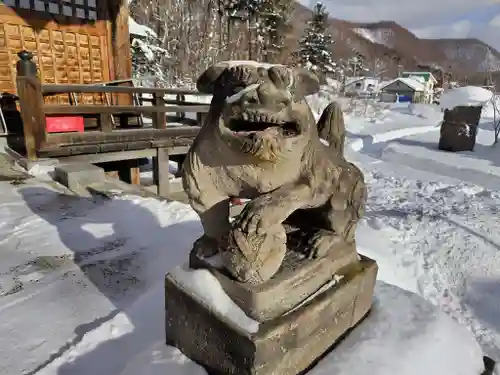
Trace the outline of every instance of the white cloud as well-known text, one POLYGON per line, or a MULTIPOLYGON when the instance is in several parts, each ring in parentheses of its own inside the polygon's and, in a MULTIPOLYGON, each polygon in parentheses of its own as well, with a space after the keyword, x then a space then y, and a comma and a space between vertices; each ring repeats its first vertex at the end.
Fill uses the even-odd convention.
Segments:
POLYGON ((489 21, 488 25, 492 27, 500 28, 500 14, 498 14, 489 21))
POLYGON ((421 38, 464 38, 469 37, 471 32, 475 28, 471 21, 466 20, 463 20, 449 24, 429 26, 424 28, 410 29, 414 34, 421 38))
MULTIPOLYGON (((323 2, 328 9, 332 17, 348 20, 364 22, 369 22, 383 20, 393 20, 400 23, 416 26, 421 23, 425 26, 439 18, 459 16, 472 10, 498 3, 498 0, 420 0, 418 1, 412 0, 323 0, 323 2)), ((307 0, 299 0, 303 5, 311 7, 315 1, 307 0)))
POLYGON ((463 20, 448 24, 438 25, 415 29, 409 29, 417 36, 423 38, 476 38, 483 41, 493 47, 500 51, 500 41, 497 36, 500 31, 500 14, 491 19, 489 22, 479 22, 475 24, 467 20, 463 20))

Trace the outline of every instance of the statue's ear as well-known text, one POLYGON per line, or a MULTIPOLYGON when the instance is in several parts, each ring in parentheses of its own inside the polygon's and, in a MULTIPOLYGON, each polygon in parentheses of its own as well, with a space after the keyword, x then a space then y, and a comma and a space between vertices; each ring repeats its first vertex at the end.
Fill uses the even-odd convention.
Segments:
POLYGON ((226 70, 227 66, 223 64, 217 64, 210 67, 201 74, 197 80, 196 86, 198 91, 205 94, 215 94, 216 84, 219 78, 224 72, 226 70))
POLYGON ((294 68, 294 79, 295 77, 293 88, 294 93, 297 98, 306 96, 314 94, 318 92, 320 88, 319 80, 317 76, 313 73, 303 68, 294 68))

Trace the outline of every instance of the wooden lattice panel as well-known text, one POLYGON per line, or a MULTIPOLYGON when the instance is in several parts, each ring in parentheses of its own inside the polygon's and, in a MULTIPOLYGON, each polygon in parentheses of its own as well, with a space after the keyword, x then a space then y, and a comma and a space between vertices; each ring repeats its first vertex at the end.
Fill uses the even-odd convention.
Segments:
MULTIPOLYGON (((109 80, 109 55, 107 21, 99 20, 101 9, 97 7, 96 0, 0 0, 0 91, 15 92, 15 80, 16 76, 15 65, 18 60, 17 53, 24 49, 33 53, 39 69, 41 82, 47 83, 68 84, 68 83, 85 84, 105 81, 109 80)), ((77 95, 78 102, 84 104, 101 103, 103 98, 99 95, 77 95)), ((47 102, 67 103, 69 99, 67 95, 59 95, 57 97, 45 98, 47 102)))

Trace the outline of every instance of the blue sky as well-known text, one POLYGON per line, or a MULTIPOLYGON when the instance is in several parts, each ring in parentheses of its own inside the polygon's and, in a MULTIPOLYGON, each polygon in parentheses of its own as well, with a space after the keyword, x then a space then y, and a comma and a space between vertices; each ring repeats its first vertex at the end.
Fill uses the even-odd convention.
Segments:
MULTIPOLYGON (((420 37, 431 38, 439 37, 446 38, 460 38, 475 37, 486 42, 500 50, 500 5, 499 0, 371 0, 323 0, 332 17, 348 20, 366 22, 373 22, 383 20, 394 20, 420 37)), ((315 0, 299 0, 302 4, 311 7, 315 0)))

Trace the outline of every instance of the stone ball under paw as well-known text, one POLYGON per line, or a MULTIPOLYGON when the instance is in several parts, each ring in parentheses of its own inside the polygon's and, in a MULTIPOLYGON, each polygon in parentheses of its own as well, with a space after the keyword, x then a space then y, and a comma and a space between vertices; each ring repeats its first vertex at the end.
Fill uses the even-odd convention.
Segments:
POLYGON ((234 229, 229 233, 228 244, 228 249, 221 254, 224 266, 236 280, 244 283, 259 284, 266 282, 274 276, 280 267, 285 256, 286 252, 286 232, 284 226, 280 225, 273 228, 273 230, 262 235, 253 234, 249 235, 238 229, 234 229))

